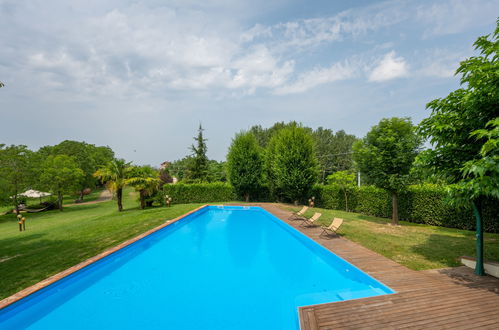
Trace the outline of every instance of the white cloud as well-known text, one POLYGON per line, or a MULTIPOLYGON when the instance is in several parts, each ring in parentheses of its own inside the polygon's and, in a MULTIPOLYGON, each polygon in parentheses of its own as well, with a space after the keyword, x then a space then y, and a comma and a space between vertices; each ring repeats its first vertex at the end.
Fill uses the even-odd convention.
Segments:
POLYGON ((369 81, 379 82, 386 81, 397 78, 403 77, 408 75, 408 67, 406 62, 403 57, 396 57, 395 51, 391 51, 384 56, 379 62, 376 67, 372 70, 369 76, 369 81))
POLYGON ((463 52, 454 50, 442 49, 434 49, 427 51, 422 54, 423 59, 421 63, 421 67, 417 73, 423 76, 432 77, 444 78, 448 78, 453 77, 458 67, 460 62, 465 59, 466 55, 463 52))
POLYGON ((279 87, 275 90, 275 94, 281 95, 286 94, 300 93, 306 91, 319 85, 347 79, 351 78, 355 76, 356 71, 352 66, 347 63, 345 64, 336 63, 328 68, 316 68, 310 71, 300 74, 298 78, 292 83, 279 87))
POLYGON ((419 5, 414 11, 416 20, 423 23, 427 26, 422 36, 428 38, 434 36, 439 36, 458 33, 469 30, 470 28, 480 26, 486 26, 494 22, 497 18, 499 4, 499 0, 451 0, 447 1, 442 1, 432 4, 419 5))

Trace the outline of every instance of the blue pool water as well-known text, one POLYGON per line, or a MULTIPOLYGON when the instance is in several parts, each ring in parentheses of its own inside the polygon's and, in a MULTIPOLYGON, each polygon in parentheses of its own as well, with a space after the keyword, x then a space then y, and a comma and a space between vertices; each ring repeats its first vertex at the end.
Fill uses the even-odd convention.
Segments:
POLYGON ((203 209, 75 273, 0 311, 0 329, 221 329, 299 329, 297 309, 301 306, 388 294, 394 291, 330 252, 261 208, 255 207, 223 207, 211 206, 203 209))

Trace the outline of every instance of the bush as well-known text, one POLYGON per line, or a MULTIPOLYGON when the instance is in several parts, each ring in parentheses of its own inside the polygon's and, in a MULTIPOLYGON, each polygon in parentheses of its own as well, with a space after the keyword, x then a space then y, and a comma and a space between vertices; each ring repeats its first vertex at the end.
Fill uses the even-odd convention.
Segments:
POLYGON ((176 184, 167 184, 163 186, 162 193, 158 195, 160 199, 158 202, 164 205, 164 196, 168 195, 168 196, 172 197, 172 203, 176 204, 181 203, 205 203, 229 201, 235 200, 236 196, 233 188, 231 185, 224 183, 209 183, 187 184, 180 183, 176 184))
MULTIPOLYGON (((410 186, 399 195, 399 206, 400 218, 406 221, 431 225, 470 230, 475 230, 475 221, 471 208, 459 208, 451 206, 446 202, 447 194, 444 186, 424 185, 410 186)), ((349 210, 363 214, 387 218, 391 218, 391 196, 386 190, 370 186, 352 188, 349 195, 349 210)), ((316 206, 325 208, 343 210, 345 207, 343 194, 338 186, 315 185, 312 193, 316 198, 316 206)), ((488 232, 499 232, 499 209, 497 200, 487 199, 483 204, 484 229, 488 232)))

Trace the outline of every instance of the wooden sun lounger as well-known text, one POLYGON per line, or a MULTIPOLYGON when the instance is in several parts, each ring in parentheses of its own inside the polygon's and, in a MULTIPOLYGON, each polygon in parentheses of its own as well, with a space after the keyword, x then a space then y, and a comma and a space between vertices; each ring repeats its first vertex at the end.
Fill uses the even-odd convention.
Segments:
POLYGON ((332 235, 337 235, 337 231, 343 222, 343 219, 339 218, 334 218, 334 219, 330 225, 326 227, 327 226, 322 226, 320 227, 324 230, 323 231, 320 235, 325 235, 323 234, 332 235))
POLYGON ((290 220, 302 220, 307 219, 304 216, 305 212, 308 210, 308 206, 303 206, 301 210, 297 212, 295 212, 287 219, 290 220))
POLYGON ((321 216, 323 214, 316 212, 312 217, 308 219, 304 219, 303 222, 299 225, 304 226, 313 226, 317 225, 315 223, 316 219, 317 221, 321 216))

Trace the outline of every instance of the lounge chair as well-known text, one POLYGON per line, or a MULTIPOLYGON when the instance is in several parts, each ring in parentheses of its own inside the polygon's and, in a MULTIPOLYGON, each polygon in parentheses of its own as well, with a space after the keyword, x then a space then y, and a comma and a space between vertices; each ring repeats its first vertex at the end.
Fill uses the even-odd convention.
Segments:
POLYGON ((323 231, 320 235, 325 235, 323 234, 332 235, 337 235, 337 231, 343 222, 343 219, 339 218, 334 218, 334 219, 330 225, 326 227, 327 226, 322 226, 320 227, 324 230, 323 231))
POLYGON ((314 226, 316 225, 315 222, 317 220, 321 217, 321 213, 317 213, 317 211, 311 218, 307 219, 305 218, 301 224, 301 226, 314 226))
POLYGON ((307 210, 308 210, 308 206, 303 206, 301 210, 297 212, 293 212, 293 214, 287 219, 290 220, 303 220, 305 219, 304 215, 307 210))

